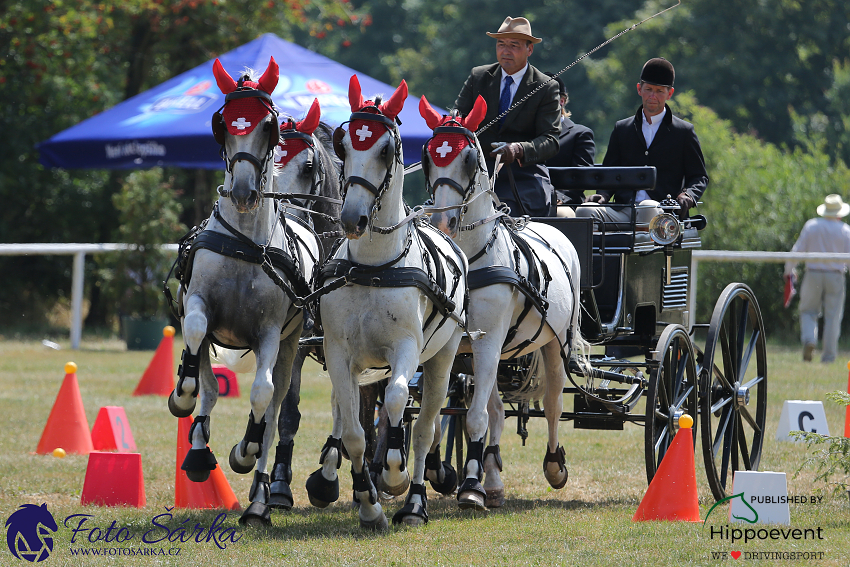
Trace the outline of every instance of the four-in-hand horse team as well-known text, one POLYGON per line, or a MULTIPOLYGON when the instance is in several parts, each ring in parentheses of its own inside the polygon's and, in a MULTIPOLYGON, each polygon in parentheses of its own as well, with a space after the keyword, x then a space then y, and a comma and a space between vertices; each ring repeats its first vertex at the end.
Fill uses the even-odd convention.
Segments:
POLYGON ((549 433, 542 463, 546 480, 556 490, 566 485, 568 472, 558 432, 564 387, 570 372, 590 377, 589 344, 579 331, 581 263, 571 240, 552 225, 514 217, 497 196, 476 132, 488 111, 480 95, 467 115, 441 115, 422 97, 419 110, 433 134, 423 149, 421 164, 430 198, 426 205, 410 209, 402 199, 405 171, 397 117, 409 95, 404 80, 389 98, 363 96, 356 74, 349 84, 350 119, 335 130, 321 122, 318 100, 303 119, 279 117, 271 96, 279 77, 274 58, 259 79, 249 73, 234 80, 216 60, 213 73, 226 101, 211 122, 226 168, 211 217, 181 240, 176 272, 181 283, 174 307, 181 320, 185 344, 176 387, 167 401, 174 416, 191 416, 201 401, 189 435, 191 447, 181 467, 193 482, 206 481, 217 462, 208 446, 219 386, 210 366, 211 349, 218 358, 250 351, 257 362, 245 435, 231 450, 228 463, 235 472, 255 472, 242 524, 269 525, 271 507, 287 510, 293 507, 291 458, 300 417, 298 410, 301 366, 308 351, 319 357, 331 378, 333 427, 320 456, 321 467, 305 481, 311 504, 323 507, 339 499, 338 471, 344 457, 350 460, 353 494, 362 527, 382 530, 389 526, 380 500, 406 493, 406 499, 392 517, 393 524, 422 525, 428 521, 426 479, 437 493, 457 496, 459 508, 481 510, 505 505, 499 442, 505 417, 496 377, 500 361, 539 351, 539 386, 527 396, 542 400, 549 433), (445 404, 452 368, 459 353, 472 353, 475 386, 465 416, 467 455, 462 472, 441 458, 441 409, 445 404), (375 392, 380 380, 384 427, 373 449, 375 392), (405 417, 413 387, 418 389, 418 414, 410 427, 405 417))

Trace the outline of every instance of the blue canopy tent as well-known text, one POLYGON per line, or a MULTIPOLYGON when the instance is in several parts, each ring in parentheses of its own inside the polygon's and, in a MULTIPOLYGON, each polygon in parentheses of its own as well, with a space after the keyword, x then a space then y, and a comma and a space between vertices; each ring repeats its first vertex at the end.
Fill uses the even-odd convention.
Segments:
MULTIPOLYGON (((223 163, 219 156, 219 148, 211 132, 211 115, 224 104, 224 96, 216 86, 211 60, 57 134, 39 145, 40 161, 45 167, 119 169, 165 166, 207 169, 223 169, 223 163)), ((348 80, 356 72, 345 66, 269 33, 220 56, 221 63, 231 76, 238 77, 247 66, 261 72, 266 68, 272 55, 280 68, 280 79, 272 97, 282 116, 290 115, 297 119, 303 118, 315 98, 319 99, 322 120, 335 127, 348 119, 351 112, 348 100, 348 80)), ((419 114, 417 97, 410 95, 399 118, 402 123, 400 129, 406 165, 419 161, 422 144, 433 134, 419 114)), ((389 98, 395 88, 357 72, 364 97, 379 94, 389 98)))

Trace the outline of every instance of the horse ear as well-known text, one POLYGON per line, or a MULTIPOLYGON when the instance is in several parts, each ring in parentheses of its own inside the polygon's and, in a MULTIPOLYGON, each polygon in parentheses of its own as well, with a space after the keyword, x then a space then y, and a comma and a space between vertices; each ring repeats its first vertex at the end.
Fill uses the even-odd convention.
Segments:
POLYGON ((390 98, 383 104, 380 107, 381 112, 386 116, 394 120, 402 110, 408 95, 408 88, 406 83, 403 79, 399 86, 390 98))
POLYGON ((318 99, 316 98, 312 104, 304 120, 297 123, 295 129, 300 132, 312 135, 319 123, 321 113, 318 99))
POLYGON ((234 91, 238 87, 235 81, 224 69, 218 58, 214 61, 213 69, 213 73, 216 79, 217 84, 223 94, 228 94, 234 91))
POLYGON ((362 108, 365 102, 362 96, 361 87, 356 74, 351 76, 349 87, 349 100, 352 112, 357 112, 362 108))
POLYGON ((272 55, 268 67, 258 82, 260 89, 269 94, 272 94, 277 85, 279 78, 279 68, 272 55))
POLYGON ((419 108, 420 114, 425 120, 428 127, 432 130, 439 126, 442 118, 433 108, 428 102, 425 96, 423 94, 420 99, 419 108))
POLYGON ((476 100, 472 109, 466 117, 462 120, 462 124, 468 129, 472 131, 476 130, 482 121, 486 114, 487 108, 486 102, 480 94, 476 100))

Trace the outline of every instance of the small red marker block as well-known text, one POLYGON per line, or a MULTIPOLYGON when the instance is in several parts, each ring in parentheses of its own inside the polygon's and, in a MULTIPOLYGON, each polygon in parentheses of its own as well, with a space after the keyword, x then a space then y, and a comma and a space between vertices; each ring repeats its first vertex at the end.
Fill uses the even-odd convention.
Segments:
POLYGON ((137 450, 133 435, 124 408, 120 406, 108 406, 100 408, 91 435, 95 451, 135 452, 137 450))
POLYGON ((146 498, 140 453, 123 453, 91 452, 89 457, 81 500, 81 505, 116 506, 128 506, 142 508, 146 506, 146 498))
POLYGON ((219 387, 219 397, 240 397, 239 386, 236 373, 224 365, 212 364, 212 370, 218 381, 219 387))

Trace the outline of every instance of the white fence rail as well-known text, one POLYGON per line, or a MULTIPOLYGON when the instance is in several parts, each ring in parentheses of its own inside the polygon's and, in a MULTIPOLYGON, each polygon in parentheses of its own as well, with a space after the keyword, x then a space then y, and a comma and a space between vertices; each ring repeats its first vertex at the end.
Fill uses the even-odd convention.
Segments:
MULTIPOLYGON (((72 275, 70 336, 72 349, 79 349, 82 327, 82 311, 84 280, 84 260, 86 254, 93 254, 131 249, 136 245, 116 243, 104 243, 100 244, 0 244, 0 256, 19 255, 74 255, 72 275)), ((768 262, 783 263, 790 260, 798 261, 841 262, 850 263, 850 254, 801 253, 777 252, 696 250, 692 256, 690 282, 696 282, 699 262, 768 262)), ((689 291, 688 309, 691 316, 695 313, 697 286, 692 284, 689 291)), ((177 244, 162 245, 164 249, 177 251, 177 244)))
MULTIPOLYGON (((59 244, 37 244, 25 243, 21 244, 0 244, 0 256, 19 255, 74 255, 72 272, 70 337, 72 349, 79 349, 82 329, 82 311, 84 280, 84 255, 132 249, 135 245, 116 243, 84 244, 63 243, 59 244)), ((176 251, 177 244, 163 245, 163 248, 176 251)))

